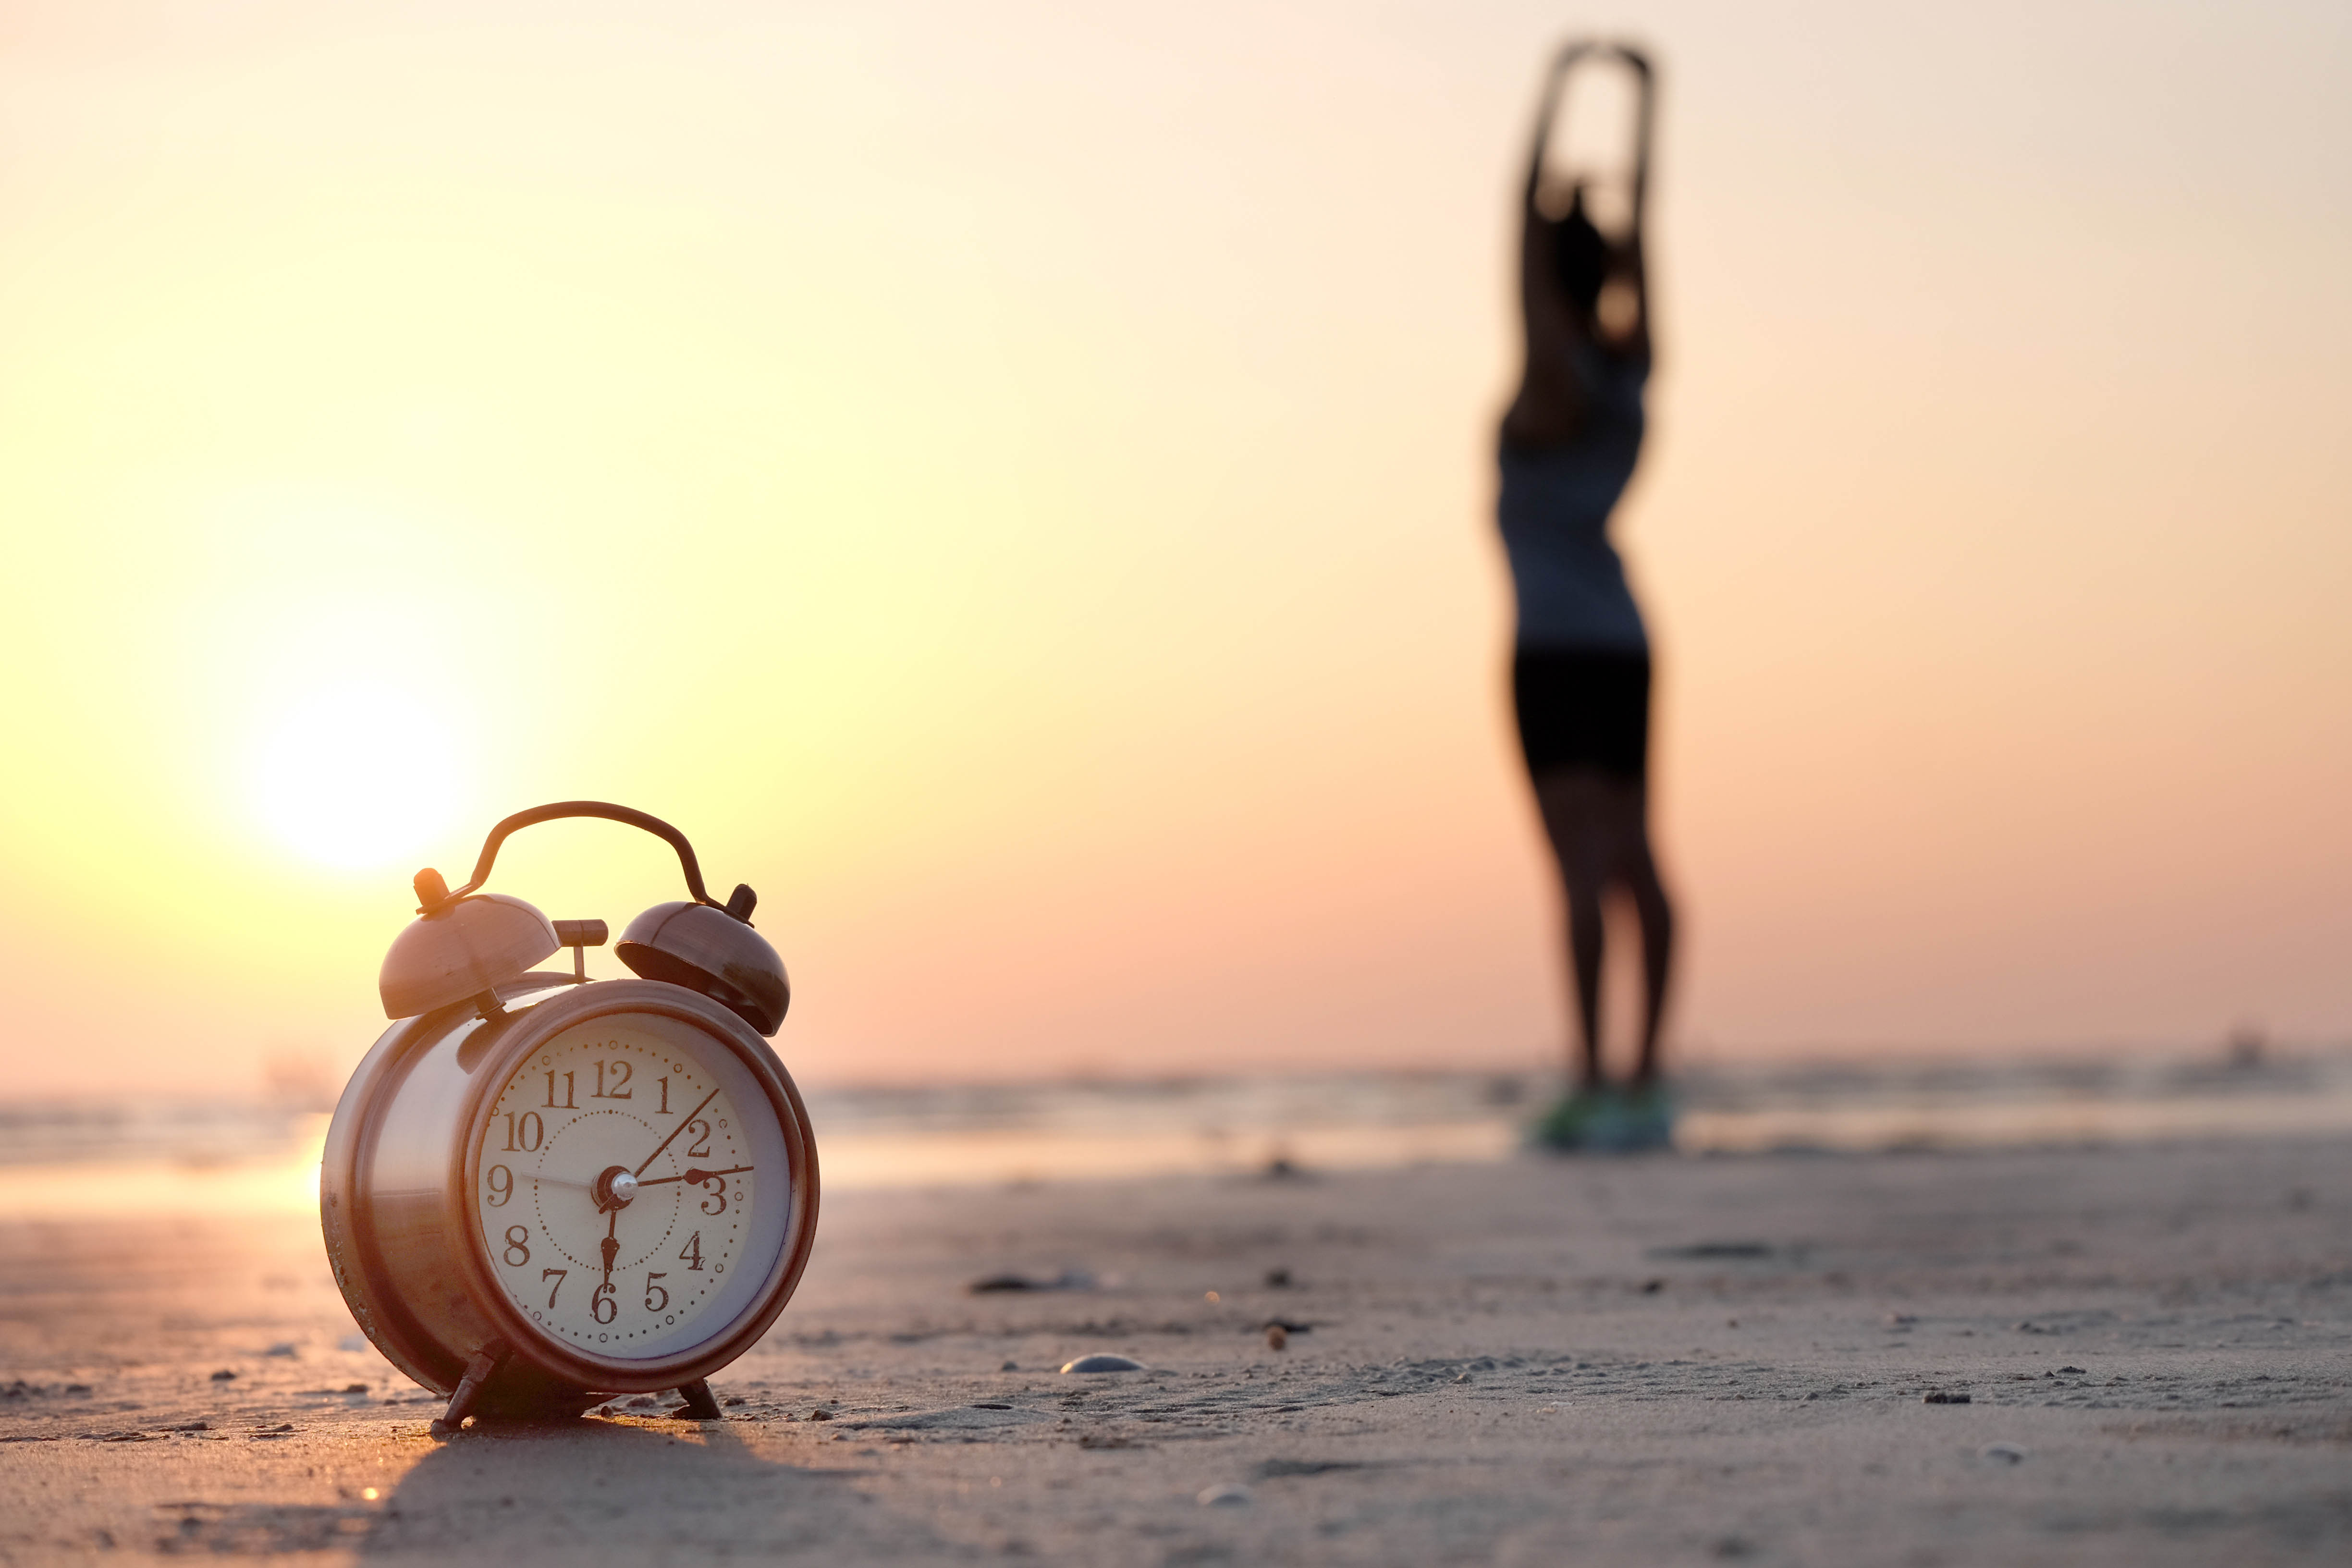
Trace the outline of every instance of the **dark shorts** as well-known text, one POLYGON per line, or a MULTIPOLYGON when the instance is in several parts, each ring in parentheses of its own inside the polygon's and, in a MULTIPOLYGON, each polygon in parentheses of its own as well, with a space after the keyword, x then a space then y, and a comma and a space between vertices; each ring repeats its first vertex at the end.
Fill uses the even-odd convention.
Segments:
POLYGON ((1586 766, 1633 782, 1645 778, 1652 668, 1647 652, 1593 649, 1518 648, 1512 668, 1513 696, 1524 755, 1531 775, 1586 766))

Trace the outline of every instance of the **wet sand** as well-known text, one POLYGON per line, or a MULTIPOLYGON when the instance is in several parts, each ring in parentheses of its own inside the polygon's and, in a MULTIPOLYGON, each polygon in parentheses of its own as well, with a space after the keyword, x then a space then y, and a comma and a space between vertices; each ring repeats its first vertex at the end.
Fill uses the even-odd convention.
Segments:
POLYGON ((636 1407, 559 1426, 487 1426, 438 1441, 425 1428, 438 1406, 358 1341, 306 1219, 280 1215, 0 1225, 0 1563, 34 1564, 195 1553, 214 1560, 668 1563, 747 1557, 845 1563, 1039 1560, 1081 1563, 1723 1562, 1839 1563, 2342 1562, 2352 1549, 2352 1140, 2035 1152, 1510 1163, 1276 1178, 1218 1177, 847 1194, 830 1199, 803 1289, 767 1342, 714 1381, 728 1419, 698 1425, 636 1407), (1093 1289, 969 1293, 981 1276, 1087 1271, 1093 1289), (1053 1369, 1097 1350, 1134 1356, 1150 1371, 1080 1378, 1053 1369), (1265 1322, 1298 1324, 1273 1349, 1265 1322))

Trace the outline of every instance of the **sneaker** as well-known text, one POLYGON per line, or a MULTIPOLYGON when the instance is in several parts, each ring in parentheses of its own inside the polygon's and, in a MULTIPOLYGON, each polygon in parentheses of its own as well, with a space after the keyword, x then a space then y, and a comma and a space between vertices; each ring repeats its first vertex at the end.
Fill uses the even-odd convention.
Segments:
POLYGON ((1529 1129, 1529 1142, 1536 1147, 1562 1152, 1587 1150, 1596 1147, 1594 1136, 1598 1125, 1606 1120, 1611 1098, 1607 1090, 1578 1088, 1566 1094, 1529 1129))
POLYGON ((1672 1100, 1662 1086, 1654 1084, 1633 1089, 1578 1089, 1564 1096, 1530 1131, 1530 1142, 1537 1147, 1562 1152, 1627 1153, 1672 1148, 1672 1100))
POLYGON ((1672 1148, 1673 1100, 1663 1084, 1654 1082, 1627 1089, 1620 1097, 1615 1131, 1619 1141, 1614 1147, 1629 1152, 1672 1148))

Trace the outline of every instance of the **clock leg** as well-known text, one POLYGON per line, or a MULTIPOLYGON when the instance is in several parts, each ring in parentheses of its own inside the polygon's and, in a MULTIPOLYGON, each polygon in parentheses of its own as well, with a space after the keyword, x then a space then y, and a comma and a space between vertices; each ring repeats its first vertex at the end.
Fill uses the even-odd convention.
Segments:
POLYGON ((724 1418, 706 1379, 697 1379, 679 1386, 678 1391, 686 1402, 681 1415, 687 1418, 699 1420, 719 1420, 724 1418))
POLYGON ((496 1342, 483 1347, 471 1360, 443 1415, 432 1422, 433 1435, 441 1436, 457 1432, 473 1411, 485 1385, 504 1363, 504 1345, 496 1342))

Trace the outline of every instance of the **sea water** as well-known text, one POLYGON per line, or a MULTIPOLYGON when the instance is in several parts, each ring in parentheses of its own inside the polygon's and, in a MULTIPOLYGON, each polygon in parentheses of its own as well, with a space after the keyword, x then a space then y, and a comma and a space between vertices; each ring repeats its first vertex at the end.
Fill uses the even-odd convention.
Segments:
MULTIPOLYGON (((807 1096, 827 1189, 1098 1179, 1183 1173, 1285 1177, 1324 1170, 1522 1158, 1523 1129, 1561 1085, 1549 1074, 1499 1072, 1357 1072, 1257 1077, 1213 1076, 904 1087, 812 1086, 807 1096)), ((2352 1047, 2269 1054, 2075 1057, 1826 1064, 1748 1063, 1697 1067, 1676 1080, 1675 1152, 1694 1156, 1984 1149, 2041 1145, 2352 1133, 2352 1047)), ((310 1210, 328 1117, 317 1107, 287 1101, 143 1100, 0 1104, 0 1166, 14 1218, 310 1210)))

